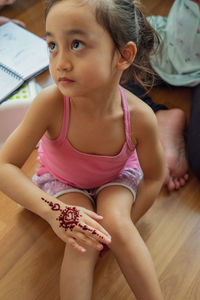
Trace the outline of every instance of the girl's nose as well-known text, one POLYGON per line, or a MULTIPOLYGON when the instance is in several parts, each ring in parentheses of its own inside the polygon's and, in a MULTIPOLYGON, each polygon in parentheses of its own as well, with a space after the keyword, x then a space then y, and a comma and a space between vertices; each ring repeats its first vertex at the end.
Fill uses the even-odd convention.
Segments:
POLYGON ((57 65, 57 69, 60 71, 64 70, 69 71, 73 70, 72 69, 72 63, 70 59, 69 55, 68 55, 65 53, 60 53, 58 58, 57 65))

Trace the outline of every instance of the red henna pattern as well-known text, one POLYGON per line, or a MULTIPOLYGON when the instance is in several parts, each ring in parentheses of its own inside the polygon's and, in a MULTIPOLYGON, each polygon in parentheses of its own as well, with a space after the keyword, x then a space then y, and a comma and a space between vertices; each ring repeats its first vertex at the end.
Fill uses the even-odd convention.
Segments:
POLYGON ((76 207, 65 206, 65 209, 61 209, 60 204, 58 203, 54 203, 51 201, 46 200, 45 198, 41 197, 41 201, 42 200, 50 206, 53 211, 60 211, 61 213, 58 218, 56 218, 60 223, 60 227, 63 227, 65 230, 69 229, 72 231, 75 226, 79 226, 82 230, 86 231, 86 230, 94 234, 103 239, 96 231, 96 230, 88 228, 87 225, 82 225, 79 223, 79 219, 81 216, 79 212, 76 207))
POLYGON ((53 211, 60 211, 61 213, 57 219, 60 223, 60 227, 63 227, 65 230, 69 229, 72 231, 75 226, 79 225, 79 217, 81 216, 78 210, 74 207, 70 207, 66 206, 64 210, 62 209, 61 208, 59 203, 54 203, 50 201, 49 201, 42 197, 41 199, 50 206, 53 211))

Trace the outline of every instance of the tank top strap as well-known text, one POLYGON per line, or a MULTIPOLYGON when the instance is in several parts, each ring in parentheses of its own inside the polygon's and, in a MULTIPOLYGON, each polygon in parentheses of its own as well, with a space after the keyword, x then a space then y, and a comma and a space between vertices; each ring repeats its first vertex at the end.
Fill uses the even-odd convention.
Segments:
POLYGON ((70 99, 68 97, 64 97, 64 104, 63 121, 62 126, 59 138, 58 139, 60 142, 65 140, 66 138, 68 127, 69 119, 70 111, 69 113, 70 107, 70 99))
POLYGON ((122 86, 119 86, 120 92, 121 93, 122 105, 124 113, 124 119, 125 129, 126 141, 130 150, 134 150, 135 146, 131 138, 131 129, 130 118, 130 114, 128 106, 127 99, 124 89, 123 90, 122 86))

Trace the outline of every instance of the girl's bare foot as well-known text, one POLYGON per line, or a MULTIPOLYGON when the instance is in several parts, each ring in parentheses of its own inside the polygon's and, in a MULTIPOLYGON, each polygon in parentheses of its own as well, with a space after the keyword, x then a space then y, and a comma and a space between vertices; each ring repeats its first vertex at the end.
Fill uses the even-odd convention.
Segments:
POLYGON ((159 131, 160 139, 164 149, 166 161, 166 166, 167 168, 166 173, 165 184, 169 190, 177 190, 186 184, 189 176, 187 172, 188 170, 188 164, 186 156, 185 147, 184 133, 185 127, 185 116, 184 112, 180 109, 171 109, 167 110, 159 110, 156 115, 158 122, 159 131))

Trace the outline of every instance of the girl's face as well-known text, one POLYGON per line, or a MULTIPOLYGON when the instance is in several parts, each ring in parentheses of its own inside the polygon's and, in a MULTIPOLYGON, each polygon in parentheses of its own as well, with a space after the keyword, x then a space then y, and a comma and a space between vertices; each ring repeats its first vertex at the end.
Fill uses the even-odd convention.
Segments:
POLYGON ((46 23, 46 33, 48 46, 50 54, 50 71, 53 79, 61 92, 65 95, 70 97, 75 96, 83 96, 90 92, 97 91, 110 85, 113 80, 119 77, 119 71, 116 70, 116 63, 120 54, 115 49, 113 42, 107 31, 97 23, 93 8, 85 4, 81 5, 80 1, 66 0, 57 3, 52 6, 47 16, 46 23))

